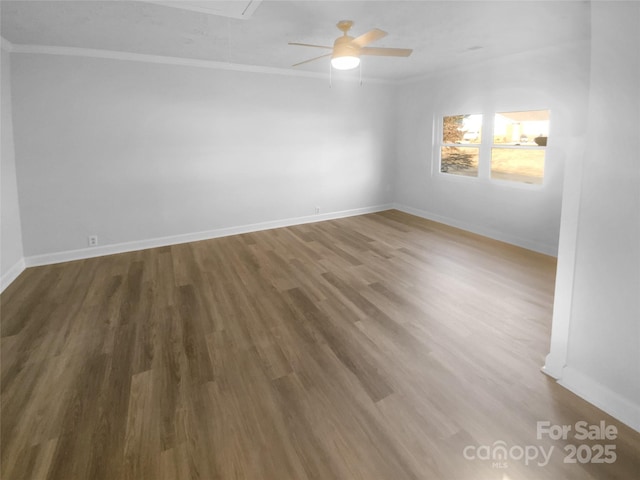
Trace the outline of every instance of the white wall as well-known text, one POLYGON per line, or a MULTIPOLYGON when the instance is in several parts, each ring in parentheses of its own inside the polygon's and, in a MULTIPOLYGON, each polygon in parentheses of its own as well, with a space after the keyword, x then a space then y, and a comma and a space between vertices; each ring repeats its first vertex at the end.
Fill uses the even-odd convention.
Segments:
POLYGON ((468 65, 398 87, 398 144, 396 200, 400 208, 446 223, 545 253, 556 255, 559 233, 564 165, 568 158, 580 157, 585 127, 586 102, 588 93, 589 44, 559 46, 553 49, 525 53, 500 59, 480 65, 468 65), (482 113, 489 116, 498 111, 551 109, 549 145, 546 150, 545 178, 543 187, 535 187, 514 183, 509 185, 480 178, 467 178, 439 173, 437 150, 434 146, 433 124, 443 115, 482 113))
POLYGON ((574 258, 565 267, 559 264, 558 279, 568 279, 557 283, 556 298, 569 298, 571 303, 568 311, 555 311, 551 350, 545 369, 567 387, 636 429, 640 431, 640 156, 639 126, 640 122, 640 57, 636 54, 640 43, 640 4, 629 2, 593 2, 592 8, 591 85, 589 99, 588 124, 583 172, 577 179, 581 193, 576 220, 563 216, 563 230, 570 238, 561 244, 560 257, 574 258))
POLYGON ((12 53, 14 119, 25 255, 29 257, 87 248, 87 236, 97 234, 101 245, 125 243, 313 215, 317 205, 323 214, 379 205, 392 201, 393 135, 387 135, 388 119, 394 112, 389 85, 335 81, 331 89, 328 80, 96 58, 12 53))
POLYGON ((1 194, 0 205, 0 292, 24 269, 21 223, 17 189, 15 155, 13 136, 11 88, 11 75, 10 54, 2 48, 0 73, 1 81, 1 135, 1 156, 0 177, 1 181, 0 190, 1 194))

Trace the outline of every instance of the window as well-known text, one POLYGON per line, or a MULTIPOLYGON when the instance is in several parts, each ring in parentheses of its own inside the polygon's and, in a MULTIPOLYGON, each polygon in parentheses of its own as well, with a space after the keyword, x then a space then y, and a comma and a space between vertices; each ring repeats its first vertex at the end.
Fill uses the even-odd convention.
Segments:
POLYGON ((493 143, 491 151, 491 178, 495 179, 522 182, 532 184, 542 184, 544 174, 545 152, 549 129, 549 110, 544 110, 534 111, 496 113, 494 118, 493 133, 493 143))
POLYGON ((493 180, 516 182, 538 185, 543 184, 546 145, 549 132, 549 110, 538 110, 536 111, 503 112, 494 114, 492 128, 488 128, 492 133, 490 146, 487 134, 483 140, 483 114, 473 114, 444 116, 441 124, 442 132, 440 147, 440 172, 444 174, 471 177, 489 178, 493 180))
POLYGON ((479 146, 482 136, 482 115, 456 115, 443 117, 442 141, 440 153, 441 157, 440 171, 449 174, 478 177, 479 155, 479 146))

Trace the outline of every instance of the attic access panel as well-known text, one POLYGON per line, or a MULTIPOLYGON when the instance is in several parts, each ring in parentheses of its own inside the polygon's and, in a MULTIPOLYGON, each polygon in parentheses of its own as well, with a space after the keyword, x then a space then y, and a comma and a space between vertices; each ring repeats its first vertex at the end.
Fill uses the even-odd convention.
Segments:
POLYGON ((187 10, 196 11, 202 13, 232 18, 239 19, 247 19, 251 17, 263 0, 236 0, 214 1, 203 1, 181 0, 170 1, 142 0, 151 3, 159 4, 165 6, 187 10))

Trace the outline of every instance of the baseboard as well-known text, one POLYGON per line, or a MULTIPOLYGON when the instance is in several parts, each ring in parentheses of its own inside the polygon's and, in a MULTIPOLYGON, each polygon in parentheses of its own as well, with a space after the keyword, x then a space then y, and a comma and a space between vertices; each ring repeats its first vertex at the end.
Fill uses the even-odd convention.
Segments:
POLYGON ((115 254, 204 240, 239 234, 316 222, 378 212, 394 208, 389 204, 381 205, 299 217, 290 218, 205 231, 115 244, 32 256, 26 257, 25 262, 27 267, 39 266, 115 254))
POLYGON ((26 268, 26 263, 24 258, 22 258, 12 266, 5 274, 0 277, 0 293, 6 289, 26 268))
MULTIPOLYGON (((552 367, 550 367, 550 366, 546 364, 540 368, 541 372, 553 379, 557 381, 560 379, 560 374, 556 372, 558 371, 552 367)), ((549 357, 548 355, 547 358, 549 357)))
POLYGON ((635 403, 621 396, 605 386, 599 383, 590 377, 570 367, 563 368, 562 378, 557 382, 561 385, 633 429, 640 432, 640 404, 635 403))
POLYGON ((401 204, 394 203, 392 207, 403 212, 450 226, 517 246, 540 253, 552 256, 557 257, 558 251, 557 246, 548 245, 535 242, 488 228, 443 216, 427 211, 401 204))

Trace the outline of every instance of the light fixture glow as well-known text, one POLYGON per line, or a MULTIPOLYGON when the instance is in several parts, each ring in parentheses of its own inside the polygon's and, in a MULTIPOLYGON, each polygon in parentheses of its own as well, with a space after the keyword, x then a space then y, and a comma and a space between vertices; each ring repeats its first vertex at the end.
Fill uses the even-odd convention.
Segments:
POLYGON ((360 59, 356 56, 346 55, 344 56, 337 56, 332 58, 331 61, 333 68, 340 70, 349 70, 355 68, 360 64, 360 59))

